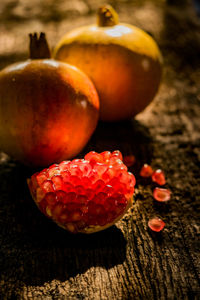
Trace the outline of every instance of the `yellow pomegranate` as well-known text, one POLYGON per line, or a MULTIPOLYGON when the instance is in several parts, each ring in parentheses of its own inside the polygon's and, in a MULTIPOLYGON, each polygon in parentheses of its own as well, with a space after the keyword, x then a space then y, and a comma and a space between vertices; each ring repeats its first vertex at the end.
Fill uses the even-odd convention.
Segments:
POLYGON ((84 26, 67 33, 58 44, 54 52, 54 58, 74 65, 81 69, 91 78, 95 85, 100 99, 100 119, 108 121, 112 121, 130 118, 143 110, 153 99, 158 89, 160 83, 162 70, 162 57, 156 42, 146 33, 140 29, 130 24, 118 23, 118 15, 111 6, 107 5, 99 8, 97 19, 97 25, 84 26))

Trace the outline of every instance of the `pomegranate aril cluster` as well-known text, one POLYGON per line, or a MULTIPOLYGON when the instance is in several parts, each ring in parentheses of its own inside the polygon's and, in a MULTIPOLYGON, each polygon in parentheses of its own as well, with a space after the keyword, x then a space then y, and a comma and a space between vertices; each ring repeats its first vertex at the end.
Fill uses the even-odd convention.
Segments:
POLYGON ((83 231, 90 227, 107 226, 107 224, 112 223, 122 215, 130 205, 132 196, 134 192, 135 178, 133 174, 127 171, 127 167, 122 163, 122 155, 120 151, 111 152, 107 151, 100 153, 92 151, 87 154, 84 159, 75 159, 71 161, 64 161, 59 164, 54 164, 49 168, 37 173, 33 175, 29 181, 29 187, 33 197, 40 210, 47 216, 54 220, 56 223, 72 232, 76 232, 83 231))

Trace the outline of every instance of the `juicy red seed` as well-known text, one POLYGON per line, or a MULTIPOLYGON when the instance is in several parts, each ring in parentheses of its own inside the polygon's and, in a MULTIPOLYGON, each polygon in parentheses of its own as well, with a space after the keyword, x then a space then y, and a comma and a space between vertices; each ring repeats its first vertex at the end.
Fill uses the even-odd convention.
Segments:
POLYGON ((109 185, 107 185, 103 188, 102 192, 107 194, 107 196, 112 194, 114 191, 113 187, 109 185))
POLYGON ((85 194, 89 200, 92 199, 95 193, 96 192, 92 189, 89 188, 85 190, 85 194))
POLYGON ((51 192, 47 193, 46 192, 45 198, 46 202, 50 205, 54 205, 57 201, 57 198, 55 193, 51 192))
POLYGON ((63 211, 63 204, 61 203, 57 203, 56 205, 52 210, 52 217, 54 218, 55 216, 56 220, 63 211))
POLYGON ((140 176, 143 177, 148 177, 152 176, 153 172, 153 170, 151 166, 147 164, 144 164, 140 171, 140 176))
POLYGON ((127 200, 125 196, 121 194, 117 193, 119 194, 114 194, 113 197, 115 197, 116 201, 116 205, 122 205, 126 206, 127 204, 127 200))
POLYGON ((79 185, 74 188, 75 193, 79 194, 83 194, 81 195, 85 194, 85 188, 81 185, 79 185))
POLYGON ((157 232, 161 231, 165 226, 165 225, 164 221, 157 217, 150 219, 148 223, 149 228, 154 231, 157 232))
POLYGON ((157 169, 154 173, 153 171, 152 177, 152 181, 155 182, 160 185, 164 185, 166 182, 164 173, 161 169, 157 169))
POLYGON ((91 201, 88 205, 88 213, 91 215, 99 215, 104 214, 105 211, 103 206, 99 204, 95 204, 95 203, 91 201))
POLYGON ((55 175, 59 175, 60 174, 60 170, 58 166, 54 166, 56 167, 50 167, 48 171, 48 175, 49 177, 50 178, 55 175))
POLYGON ((121 164, 119 165, 123 164, 122 160, 120 159, 116 156, 112 156, 109 161, 110 164, 112 165, 116 165, 121 164))
POLYGON ((98 204, 101 204, 105 202, 107 195, 106 193, 100 192, 101 193, 98 193, 93 197, 92 201, 98 204))
POLYGON ((84 176, 81 178, 81 183, 83 187, 84 185, 84 188, 88 188, 91 184, 91 182, 88 177, 84 176))
POLYGON ((81 184, 81 179, 77 176, 72 175, 71 177, 70 175, 70 179, 69 179, 71 184, 77 186, 81 184))
POLYGON ((171 195, 171 191, 167 189, 161 188, 156 187, 153 192, 153 196, 155 199, 156 200, 160 202, 165 202, 170 200, 171 195))
POLYGON ((112 167, 114 166, 109 166, 107 170, 102 174, 102 179, 106 182, 113 178, 115 176, 116 172, 114 168, 112 167))
POLYGON ((97 171, 93 169, 89 175, 88 178, 90 180, 91 184, 98 180, 99 178, 97 171))
POLYGON ((97 173, 100 178, 104 172, 105 174, 105 172, 108 168, 109 167, 105 164, 101 163, 97 163, 94 165, 94 169, 97 173))
POLYGON ((77 203, 86 204, 88 203, 88 199, 87 196, 83 195, 78 195, 76 199, 76 201, 77 203))
POLYGON ((70 192, 66 194, 66 202, 71 202, 75 201, 77 196, 75 192, 70 192))
POLYGON ((127 194, 128 190, 129 190, 126 186, 125 184, 121 183, 116 187, 116 192, 123 194, 127 194))
POLYGON ((80 210, 75 210, 77 211, 71 212, 71 221, 73 222, 80 221, 82 218, 82 214, 80 210))
POLYGON ((117 177, 115 177, 111 179, 108 184, 113 187, 116 188, 120 183, 120 182, 117 177))
POLYGON ((55 189, 54 188, 53 182, 50 180, 45 180, 42 184, 41 186, 45 193, 46 192, 54 192, 55 189))
POLYGON ((61 190, 59 190, 55 192, 57 199, 58 202, 66 203, 67 201, 67 193, 61 190))
POLYGON ((120 160, 124 160, 123 159, 122 153, 118 150, 114 150, 116 151, 113 151, 111 155, 112 157, 116 157, 120 159, 120 160))
POLYGON ((63 182, 68 182, 70 179, 71 174, 70 173, 68 170, 64 170, 66 171, 61 171, 60 174, 62 176, 63 182))
POLYGON ((100 192, 105 186, 105 184, 103 180, 100 179, 98 180, 93 184, 92 188, 94 189, 95 193, 100 192))
POLYGON ((83 161, 79 163, 79 167, 83 174, 83 176, 88 176, 90 173, 92 169, 92 167, 88 161, 83 161))
POLYGON ((105 151, 101 153, 102 158, 103 156, 103 161, 106 162, 108 162, 111 156, 111 152, 109 151, 105 151))
POLYGON ((124 164, 128 167, 131 167, 136 161, 135 156, 133 155, 128 155, 124 157, 123 160, 124 164))
POLYGON ((59 190, 63 188, 63 183, 62 176, 58 175, 54 175, 51 179, 53 183, 56 190, 59 190))
POLYGON ((71 165, 70 169, 69 170, 69 171, 72 176, 76 176, 80 177, 84 174, 82 172, 77 165, 71 165))
POLYGON ((130 172, 128 172, 128 176, 127 185, 131 186, 129 187, 134 187, 136 183, 135 176, 130 172))
POLYGON ((59 164, 59 168, 61 171, 65 171, 68 170, 69 166, 71 163, 71 161, 64 161, 59 164))
POLYGON ((91 162, 89 163, 94 163, 98 162, 102 163, 103 161, 103 157, 101 156, 102 155, 94 151, 92 151, 90 152, 89 153, 85 155, 85 160, 87 160, 91 162))
POLYGON ((64 191, 68 192, 66 193, 70 192, 74 192, 74 187, 71 183, 67 182, 63 184, 63 187, 64 191))
POLYGON ((36 178, 38 185, 41 185, 44 181, 48 179, 48 174, 47 176, 46 172, 40 172, 40 173, 36 175, 36 178))

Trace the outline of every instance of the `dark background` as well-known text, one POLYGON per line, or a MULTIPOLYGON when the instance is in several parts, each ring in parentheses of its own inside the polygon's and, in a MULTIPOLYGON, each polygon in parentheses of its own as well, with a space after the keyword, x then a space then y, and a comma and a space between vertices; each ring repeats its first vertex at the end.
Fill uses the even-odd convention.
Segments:
MULTIPOLYGON (((100 122, 95 133, 84 151, 94 150, 99 151, 120 149, 124 154, 135 154, 137 163, 129 169, 136 175, 137 183, 134 205, 121 221, 107 230, 91 235, 71 235, 48 220, 38 211, 29 194, 25 179, 36 170, 27 169, 2 153, 0 157, 0 293, 1 299, 123 299, 200 299, 199 274, 200 269, 199 258, 199 243, 198 238, 199 230, 200 140, 200 23, 197 6, 199 1, 173 0, 119 1, 106 1, 117 9, 121 21, 133 24, 143 29, 153 36, 159 45, 164 57, 164 70, 162 83, 156 98, 148 108, 131 121, 109 124, 100 122), (149 181, 142 181, 138 175, 138 171, 144 162, 151 163, 154 168, 163 168, 167 178, 167 186, 172 192, 172 198, 170 202, 162 204, 156 203, 152 196, 153 184, 149 181), (149 218, 155 215, 159 216, 167 223, 162 233, 154 233, 149 230, 147 225, 149 218)), ((0 0, 0 67, 28 58, 28 32, 45 31, 52 49, 64 33, 74 27, 95 22, 95 11, 104 1, 91 0, 57 1, 0 0)))

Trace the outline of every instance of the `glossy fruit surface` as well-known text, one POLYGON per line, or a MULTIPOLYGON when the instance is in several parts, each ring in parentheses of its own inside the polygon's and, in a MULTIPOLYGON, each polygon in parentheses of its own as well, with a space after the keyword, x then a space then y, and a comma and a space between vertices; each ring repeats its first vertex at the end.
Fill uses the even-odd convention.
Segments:
POLYGON ((158 232, 162 231, 165 226, 165 222, 161 219, 157 217, 155 217, 153 218, 148 221, 148 225, 151 230, 157 232, 158 232))
POLYGON ((153 195, 154 199, 160 202, 166 202, 170 200, 171 196, 171 191, 168 189, 160 188, 156 187, 153 192, 153 195))
POLYGON ((166 183, 165 175, 163 171, 160 169, 158 169, 154 171, 152 175, 152 181, 160 185, 165 185, 166 183))
POLYGON ((70 158, 79 153, 88 141, 96 126, 98 119, 99 102, 95 87, 87 76, 81 71, 74 67, 67 64, 50 59, 32 59, 9 66, 0 72, 0 149, 25 164, 33 166, 44 166, 70 158))
POLYGON ((119 23, 116 13, 110 6, 104 6, 99 9, 97 25, 86 26, 75 29, 64 36, 58 44, 53 55, 56 59, 70 63, 78 67, 82 70, 91 78, 94 83, 100 98, 100 118, 103 120, 112 121, 126 119, 130 118, 143 110, 151 101, 154 97, 158 89, 161 78, 161 64, 162 60, 160 52, 156 43, 149 35, 140 29, 129 24, 119 23))
POLYGON ((114 151, 112 154, 108 151, 97 153, 92 151, 85 156, 85 159, 75 159, 71 161, 64 161, 59 164, 55 164, 48 168, 33 175, 28 183, 32 196, 38 207, 44 214, 65 229, 73 233, 81 232, 84 233, 90 233, 102 230, 110 226, 120 219, 132 204, 135 182, 135 176, 131 173, 127 172, 127 168, 118 157, 122 153, 114 151))

